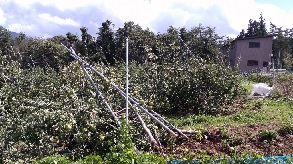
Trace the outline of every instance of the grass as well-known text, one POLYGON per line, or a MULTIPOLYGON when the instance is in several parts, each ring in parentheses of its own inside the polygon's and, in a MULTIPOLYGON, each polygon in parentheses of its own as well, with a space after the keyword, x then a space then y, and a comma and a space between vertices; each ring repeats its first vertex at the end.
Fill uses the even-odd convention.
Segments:
POLYGON ((266 99, 268 100, 248 100, 245 105, 246 109, 235 113, 235 114, 223 116, 198 115, 191 115, 182 117, 178 117, 174 116, 167 119, 176 126, 183 129, 194 129, 192 130, 200 129, 204 129, 210 127, 208 126, 213 126, 218 127, 224 125, 224 124, 229 125, 236 125, 236 126, 256 123, 260 123, 267 124, 265 123, 276 124, 281 124, 293 118, 293 111, 288 102, 282 101, 272 100, 266 99))
MULTIPOLYGON (((180 128, 185 129, 194 129, 192 130, 201 129, 205 129, 211 126, 219 127, 225 124, 228 125, 232 125, 236 126, 243 125, 259 123, 266 124, 266 123, 277 124, 281 124, 285 122, 292 121, 293 117, 293 112, 291 102, 280 100, 276 100, 268 98, 263 100, 261 99, 248 99, 244 105, 245 109, 237 112, 234 114, 221 116, 201 115, 176 116, 170 116, 168 119, 171 123, 180 128)), ((247 80, 248 79, 243 79, 241 84, 246 90, 246 95, 249 95, 253 89, 253 85, 255 82, 247 80)))
POLYGON ((248 80, 242 80, 241 85, 242 87, 246 89, 246 90, 245 94, 248 95, 250 94, 253 89, 253 84, 254 84, 256 83, 248 80))

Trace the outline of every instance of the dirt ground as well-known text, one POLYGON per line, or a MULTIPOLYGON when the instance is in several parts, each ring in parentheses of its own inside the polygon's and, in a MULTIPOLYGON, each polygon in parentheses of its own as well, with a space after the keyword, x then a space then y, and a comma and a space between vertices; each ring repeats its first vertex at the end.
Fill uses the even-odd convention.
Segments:
POLYGON ((203 157, 206 155, 227 156, 231 156, 233 154, 237 154, 242 155, 246 153, 253 153, 262 154, 266 156, 289 155, 293 155, 293 135, 288 134, 284 135, 279 131, 280 127, 278 125, 270 124, 253 124, 251 125, 242 126, 240 127, 230 126, 211 128, 207 128, 208 130, 203 132, 189 135, 189 140, 181 138, 177 139, 173 141, 173 145, 167 144, 164 145, 164 150, 166 154, 173 154, 175 157, 180 158, 188 155, 198 159, 203 157), (270 140, 270 136, 274 136, 272 135, 276 134, 272 140, 270 140), (263 133, 262 134, 262 130, 270 130, 263 133))

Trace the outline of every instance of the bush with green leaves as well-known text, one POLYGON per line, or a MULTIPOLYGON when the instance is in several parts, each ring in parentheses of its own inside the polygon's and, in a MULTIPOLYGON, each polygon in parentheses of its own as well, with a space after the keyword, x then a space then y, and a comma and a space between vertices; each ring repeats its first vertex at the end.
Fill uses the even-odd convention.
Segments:
POLYGON ((56 153, 66 154, 71 157, 78 158, 96 152, 100 154, 104 154, 108 152, 111 145, 115 144, 117 133, 116 124, 106 110, 105 106, 99 98, 96 102, 97 96, 78 65, 75 63, 63 70, 60 74, 49 68, 45 71, 40 68, 25 70, 20 69, 20 64, 16 62, 9 62, 2 56, 1 74, 0 117, 1 122, 0 135, 1 148, 3 149, 2 156, 2 161, 7 162, 21 160, 28 161, 56 153))
POLYGON ((280 74, 276 76, 276 91, 279 95, 279 99, 280 97, 285 98, 290 102, 293 102, 292 99, 293 101, 293 74, 280 74))
POLYGON ((273 77, 269 75, 264 75, 260 73, 250 73, 246 75, 246 78, 250 81, 257 83, 265 83, 269 85, 273 85, 273 77))
MULTIPOLYGON (((4 150, 2 154, 3 161, 8 162, 21 160, 28 161, 56 153, 65 154, 70 157, 76 159, 81 158, 94 152, 102 156, 109 152, 111 146, 117 144, 118 140, 118 129, 114 120, 108 112, 104 104, 97 94, 82 70, 79 63, 73 62, 68 66, 57 72, 50 68, 43 69, 38 67, 25 70, 21 69, 20 63, 11 61, 8 56, 1 56, 1 68, 2 73, 0 79, 1 92, 0 99, 0 117, 2 125, 0 129, 1 147, 4 150)), ((218 83, 214 80, 207 80, 211 77, 218 77, 224 72, 201 72, 195 69, 189 69, 189 76, 185 75, 180 69, 179 65, 168 65, 170 69, 159 68, 158 74, 152 74, 156 69, 150 69, 150 62, 145 65, 139 65, 131 64, 130 89, 130 94, 135 96, 140 100, 146 100, 144 105, 147 109, 152 106, 157 110, 161 112, 175 112, 176 105, 173 100, 185 105, 178 109, 184 111, 186 107, 198 106, 209 107, 204 100, 226 103, 226 100, 230 96, 236 96, 238 91, 233 80, 234 75, 230 75, 231 80, 229 86, 221 85, 229 83, 223 79, 218 83), (202 92, 209 93, 202 101, 194 98, 198 89, 202 89, 202 92), (213 90, 213 88, 208 88, 210 84, 216 85, 222 90, 213 90), (166 73, 175 74, 176 76, 165 77, 166 73), (187 105, 182 99, 193 101, 187 105), (193 80, 203 83, 197 86, 193 80), (190 87, 194 84, 193 93, 190 87), (222 97, 215 97, 220 93, 222 97), (150 80, 145 83, 141 83, 146 80, 150 80), (155 104, 149 104, 152 100, 155 104), (181 92, 179 86, 183 87, 181 92), (226 92, 228 97, 224 97, 226 92), (169 86, 164 87, 165 83, 169 86), (197 78, 189 79, 196 76, 197 78), (202 74, 204 78, 200 78, 202 74), (184 93, 184 90, 189 92, 184 93), (135 90, 139 91, 137 94, 135 90)), ((124 83, 125 70, 124 65, 113 67, 102 65, 94 65, 99 70, 108 78, 105 80, 99 78, 96 74, 90 73, 100 90, 103 92, 105 100, 109 103, 120 119, 124 117, 125 100, 117 91, 110 86, 108 80, 116 83, 121 88, 125 88, 124 83)), ((151 145, 146 135, 142 135, 142 128, 138 128, 140 124, 132 110, 130 110, 130 123, 129 132, 133 136, 132 140, 139 150, 150 150, 151 145)), ((154 122, 144 114, 141 115, 153 133, 157 130, 154 122)), ((213 68, 206 67, 207 69, 212 70, 213 68)), ((161 134, 165 133, 163 130, 161 134)))
MULTIPOLYGON (((168 159, 163 157, 156 153, 152 153, 138 152, 134 148, 134 146, 132 136, 128 133, 128 129, 125 123, 125 121, 122 121, 122 127, 119 131, 118 136, 118 140, 119 139, 116 145, 111 146, 111 152, 109 152, 103 157, 94 154, 86 156, 86 157, 75 162, 71 162, 72 163, 80 164, 97 163, 106 163, 113 164, 111 163, 127 164, 132 163, 132 162, 136 164, 145 163, 154 163, 163 164, 167 163, 168 159)), ((56 162, 65 164, 70 162, 66 157, 58 155, 54 155, 52 156, 46 157, 42 159, 35 162, 37 164, 44 164, 56 162)))
MULTIPOLYGON (((95 66, 109 79, 102 79, 95 74, 91 73, 90 74, 100 90, 103 93, 104 101, 96 92, 84 73, 81 69, 79 62, 73 62, 68 66, 57 72, 51 68, 44 69, 39 67, 23 70, 20 63, 12 61, 6 56, 1 57, 0 92, 0 115, 1 125, 0 130, 1 156, 1 160, 6 163, 20 161, 28 162, 46 156, 57 153, 64 154, 74 160, 78 159, 95 152, 99 155, 104 156, 109 152, 112 145, 116 145, 118 141, 118 127, 105 105, 104 100, 109 103, 112 109, 120 120, 124 118, 125 100, 115 89, 109 85, 110 80, 122 88, 124 84, 120 82, 120 77, 124 77, 124 72, 118 67, 115 68, 117 74, 111 72, 111 68, 101 68, 105 65, 95 66)), ((139 150, 150 150, 151 146, 147 136, 142 133, 142 129, 139 122, 135 116, 133 110, 129 111, 129 131, 132 136, 133 141, 139 150)), ((156 125, 145 114, 141 114, 149 128, 153 129, 156 125)))
POLYGON ((35 162, 37 164, 50 164, 54 163, 63 164, 71 164, 72 162, 71 160, 66 157, 59 155, 61 154, 57 154, 55 155, 49 156, 44 158, 40 160, 35 162))
POLYGON ((240 85, 240 79, 238 75, 230 70, 230 68, 219 64, 207 63, 199 64, 196 59, 191 58, 186 61, 186 63, 180 62, 159 64, 152 62, 147 62, 141 65, 132 65, 130 68, 130 85, 133 86, 132 92, 137 93, 137 90, 140 94, 136 96, 148 102, 154 102, 154 109, 160 113, 169 114, 182 113, 180 114, 192 113, 196 114, 200 113, 211 114, 221 113, 221 107, 231 104, 242 94, 244 90, 240 85))

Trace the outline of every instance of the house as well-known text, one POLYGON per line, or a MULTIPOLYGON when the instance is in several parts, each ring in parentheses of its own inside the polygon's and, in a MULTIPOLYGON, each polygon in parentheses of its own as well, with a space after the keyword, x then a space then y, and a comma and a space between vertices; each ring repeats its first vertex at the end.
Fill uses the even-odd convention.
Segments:
POLYGON ((269 35, 265 36, 255 37, 242 38, 238 38, 232 41, 231 48, 229 55, 229 58, 230 64, 234 70, 238 68, 241 72, 267 71, 268 71, 269 67, 269 64, 271 60, 272 49, 273 39, 273 35, 269 35))

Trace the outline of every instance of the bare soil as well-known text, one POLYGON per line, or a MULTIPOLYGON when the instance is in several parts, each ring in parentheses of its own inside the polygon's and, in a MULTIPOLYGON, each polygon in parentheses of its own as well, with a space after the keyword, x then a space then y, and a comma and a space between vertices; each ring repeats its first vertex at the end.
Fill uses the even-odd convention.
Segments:
POLYGON ((293 155, 293 135, 287 134, 281 134, 279 131, 280 127, 278 125, 270 124, 250 124, 252 125, 238 126, 240 127, 231 126, 219 127, 215 127, 207 128, 208 130, 204 132, 203 131, 201 136, 199 133, 195 134, 189 135, 189 140, 181 138, 174 140, 173 146, 169 144, 165 144, 163 149, 166 154, 171 154, 178 158, 181 158, 185 156, 190 155, 197 159, 206 156, 204 155, 217 156, 230 156, 233 154, 237 154, 242 155, 246 153, 253 153, 262 154, 266 156, 289 155, 293 155), (260 134, 262 130, 269 130, 277 133, 276 139, 270 140, 265 140, 261 139, 260 134))

